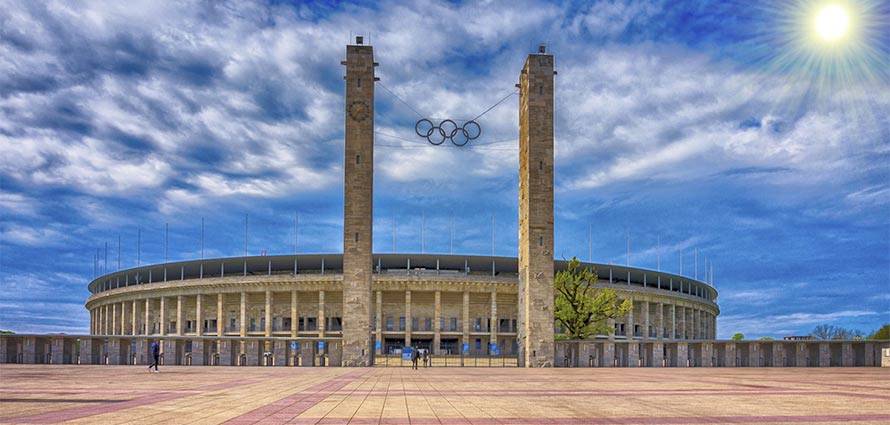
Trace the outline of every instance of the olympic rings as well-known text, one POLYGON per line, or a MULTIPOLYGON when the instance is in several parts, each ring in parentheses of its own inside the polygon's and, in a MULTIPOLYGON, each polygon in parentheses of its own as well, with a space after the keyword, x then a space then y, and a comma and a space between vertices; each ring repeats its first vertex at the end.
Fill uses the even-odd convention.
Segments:
POLYGON ((448 140, 456 146, 464 146, 470 141, 478 138, 481 134, 481 126, 476 122, 471 120, 466 122, 461 126, 458 126, 455 121, 448 119, 442 120, 438 125, 434 125, 432 121, 423 117, 415 124, 415 131, 418 136, 427 139, 430 144, 438 146, 448 140))

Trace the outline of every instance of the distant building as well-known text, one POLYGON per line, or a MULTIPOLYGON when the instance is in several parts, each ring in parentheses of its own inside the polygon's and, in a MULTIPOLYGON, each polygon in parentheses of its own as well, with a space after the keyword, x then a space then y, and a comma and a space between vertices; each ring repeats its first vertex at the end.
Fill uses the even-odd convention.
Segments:
POLYGON ((811 335, 807 335, 805 336, 787 336, 783 337, 783 340, 788 341, 805 341, 814 340, 815 338, 811 335))

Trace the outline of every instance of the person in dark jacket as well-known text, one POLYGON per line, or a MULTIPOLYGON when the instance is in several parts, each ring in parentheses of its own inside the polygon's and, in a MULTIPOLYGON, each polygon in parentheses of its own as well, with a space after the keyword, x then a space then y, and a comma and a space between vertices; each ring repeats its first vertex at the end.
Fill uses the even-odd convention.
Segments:
POLYGON ((419 355, 417 346, 416 348, 415 346, 411 354, 412 369, 416 370, 418 367, 418 361, 419 355))
POLYGON ((156 373, 159 373, 158 366, 159 362, 160 350, 160 345, 158 340, 153 340, 151 346, 151 353, 153 357, 154 363, 148 366, 148 371, 150 372, 152 367, 154 367, 156 373))

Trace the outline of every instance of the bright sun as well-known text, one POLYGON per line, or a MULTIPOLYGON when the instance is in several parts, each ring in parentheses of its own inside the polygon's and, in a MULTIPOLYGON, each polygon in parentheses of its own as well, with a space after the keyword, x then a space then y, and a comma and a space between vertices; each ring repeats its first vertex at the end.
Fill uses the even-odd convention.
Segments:
POLYGON ((821 9, 817 14, 815 18, 815 29, 818 35, 827 41, 834 41, 844 36, 848 30, 849 18, 845 9, 838 5, 830 5, 821 9))

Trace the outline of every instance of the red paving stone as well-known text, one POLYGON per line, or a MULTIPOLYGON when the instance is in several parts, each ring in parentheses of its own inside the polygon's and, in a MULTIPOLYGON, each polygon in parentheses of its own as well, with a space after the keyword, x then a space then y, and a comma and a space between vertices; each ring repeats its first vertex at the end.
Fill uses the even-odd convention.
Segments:
POLYGON ((48 366, 0 365, 0 423, 51 423, 314 424, 710 424, 726 423, 767 424, 835 423, 890 424, 890 369, 870 368, 546 369, 490 368, 432 368, 415 371, 398 368, 351 369, 327 368, 165 367, 160 374, 146 373, 142 366, 48 366))

